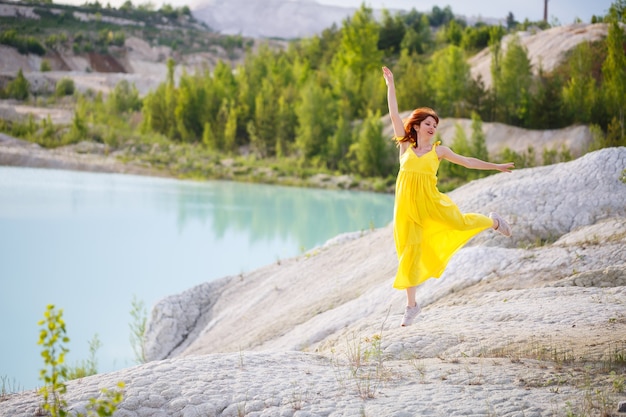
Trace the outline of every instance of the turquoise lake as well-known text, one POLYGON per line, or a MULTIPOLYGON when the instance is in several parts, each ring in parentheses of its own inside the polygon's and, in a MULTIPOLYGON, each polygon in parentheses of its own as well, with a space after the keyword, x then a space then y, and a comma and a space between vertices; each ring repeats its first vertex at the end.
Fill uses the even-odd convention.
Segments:
POLYGON ((89 357, 89 342, 96 334, 103 345, 97 352, 99 373, 135 365, 130 336, 132 298, 144 302, 148 310, 161 298, 186 290, 200 283, 253 270, 281 259, 297 256, 342 233, 386 226, 392 220, 393 196, 386 194, 323 190, 218 181, 197 182, 137 176, 9 167, 0 167, 0 312, 4 324, 0 332, 0 377, 9 389, 30 389, 41 386, 38 376, 43 363, 37 343, 39 331, 38 323, 49 303, 62 309, 70 341, 67 362, 73 366, 89 357))

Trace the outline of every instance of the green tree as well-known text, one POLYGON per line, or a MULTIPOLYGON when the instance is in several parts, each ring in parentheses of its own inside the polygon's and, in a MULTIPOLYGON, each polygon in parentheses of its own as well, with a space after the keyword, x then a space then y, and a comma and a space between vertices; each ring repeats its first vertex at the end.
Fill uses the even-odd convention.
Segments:
POLYGON ((292 146, 295 140, 295 136, 297 120, 297 116, 293 104, 297 95, 297 91, 294 87, 290 87, 283 90, 278 102, 278 119, 275 128, 276 145, 275 149, 275 153, 277 157, 287 156, 291 151, 292 146))
POLYGON ((559 73, 555 72, 549 74, 540 69, 534 83, 534 90, 531 95, 531 105, 529 110, 528 125, 537 129, 551 129, 564 127, 572 123, 573 118, 564 109, 563 92, 563 83, 562 78, 559 73))
MULTIPOLYGON (((470 144, 470 151, 469 155, 482 160, 489 160, 488 150, 486 144, 486 136, 483 130, 483 124, 480 116, 473 111, 471 115, 472 123, 472 132, 470 144)), ((471 170, 472 174, 472 178, 479 178, 490 175, 490 171, 480 170, 471 170)))
MULTIPOLYGON (((451 147, 455 153, 468 156, 472 156, 472 148, 464 129, 459 123, 455 123, 455 135, 451 147)), ((465 180, 471 178, 471 170, 456 164, 450 163, 443 164, 446 176, 453 177, 465 180)))
POLYGON ((499 84, 498 80, 501 78, 502 58, 502 38, 504 34, 504 29, 500 26, 491 26, 490 33, 489 46, 491 54, 491 63, 490 67, 491 77, 491 115, 490 119, 494 121, 499 119, 500 113, 498 106, 500 98, 499 84))
POLYGON ((184 73, 180 78, 176 96, 174 115, 176 123, 177 136, 187 142, 197 142, 202 138, 204 126, 207 120, 206 113, 206 94, 201 82, 197 76, 191 76, 184 73))
POLYGON ((341 42, 333 58, 330 71, 332 85, 336 97, 347 97, 350 103, 351 113, 351 118, 360 118, 365 114, 364 97, 363 91, 369 78, 368 74, 379 71, 382 65, 382 52, 378 49, 379 27, 375 20, 371 9, 362 5, 351 18, 344 20, 341 32, 341 42))
POLYGON ((358 139, 351 147, 350 154, 354 155, 356 163, 356 171, 360 174, 366 177, 370 177, 383 176, 388 174, 387 157, 387 149, 386 142, 382 135, 382 131, 383 127, 380 114, 369 111, 368 114, 359 130, 358 139))
POLYGON ((488 47, 489 43, 490 35, 490 26, 483 24, 478 23, 473 27, 468 26, 464 29, 463 34, 460 45, 465 51, 475 52, 484 48, 488 47))
POLYGON ((569 60, 570 70, 570 78, 565 84, 562 90, 562 95, 564 103, 565 109, 573 121, 587 124, 592 122, 592 118, 593 110, 598 99, 597 94, 597 86, 592 71, 593 63, 592 61, 593 57, 590 44, 587 42, 582 42, 575 47, 569 60))
POLYGON ((522 125, 527 122, 530 104, 530 92, 532 81, 532 74, 530 61, 526 49, 521 43, 518 35, 513 35, 507 44, 507 48, 501 63, 501 68, 499 72, 493 80, 498 92, 496 103, 503 113, 502 121, 509 124, 518 125, 522 125))
POLYGON ((454 19, 454 15, 450 6, 446 6, 443 10, 438 6, 433 6, 430 16, 430 24, 435 27, 438 27, 446 24, 454 19))
POLYGON ((512 30, 520 23, 516 21, 513 13, 511 12, 509 12, 506 19, 506 25, 508 30, 512 30))
POLYGON ((168 124, 169 118, 167 106, 165 100, 165 96, 166 84, 159 84, 155 90, 147 94, 144 99, 142 108, 144 117, 143 125, 145 131, 150 131, 165 134, 168 132, 169 122, 168 124))
POLYGON ((264 79, 262 83, 261 89, 255 100, 255 109, 254 118, 248 122, 248 133, 250 137, 250 143, 254 151, 262 158, 275 154, 276 137, 275 129, 277 124, 276 97, 275 85, 268 79, 264 79))
POLYGON ((230 66, 220 59, 214 68, 212 77, 208 74, 204 78, 205 84, 204 88, 207 90, 208 96, 205 110, 209 115, 214 115, 218 112, 224 99, 231 99, 235 97, 237 92, 237 82, 230 66))
POLYGON ((463 28, 459 22, 455 20, 451 20, 447 25, 445 29, 445 37, 447 42, 452 45, 460 46, 463 36, 463 28))
POLYGON ((107 104, 111 112, 115 114, 121 114, 134 111, 137 111, 141 109, 142 103, 139 93, 135 85, 130 83, 128 80, 122 80, 117 83, 107 100, 107 104))
POLYGON ((380 28, 378 43, 378 49, 386 52, 386 55, 391 56, 400 52, 401 44, 406 32, 406 28, 402 18, 397 13, 394 17, 387 9, 383 9, 382 24, 380 28))
POLYGON ((228 111, 224 125, 224 149, 229 152, 235 152, 237 146, 236 137, 238 126, 238 112, 236 106, 228 106, 228 102, 225 102, 227 106, 228 111))
POLYGON ((177 138, 176 131, 176 115, 175 110, 177 106, 177 92, 175 84, 175 61, 171 58, 169 58, 166 63, 167 67, 167 81, 165 91, 165 98, 166 120, 165 125, 166 129, 163 133, 167 135, 172 139, 177 138))
MULTIPOLYGON (((427 68, 422 62, 418 53, 410 53, 404 48, 397 63, 393 68, 396 85, 396 92, 399 110, 402 111, 413 109, 420 106, 417 100, 424 100, 431 95, 431 89, 428 83, 428 79, 427 68)), ((381 78, 379 82, 383 87, 385 84, 381 78)), ((429 103, 430 107, 435 105, 429 103)))
POLYGON ((445 117, 461 117, 467 114, 467 100, 470 83, 470 68, 465 59, 462 49, 454 44, 449 46, 436 52, 433 56, 428 72, 435 105, 441 115, 445 117))
POLYGON ((346 164, 345 158, 349 151, 353 140, 353 131, 351 123, 347 116, 349 112, 347 108, 349 105, 346 100, 339 103, 338 119, 335 131, 333 135, 329 137, 328 148, 328 167, 332 169, 349 169, 349 165, 346 164))
POLYGON ((471 117, 472 121, 471 151, 470 155, 479 159, 484 160, 488 160, 489 158, 488 152, 486 144, 486 136, 483 130, 483 125, 482 121, 480 117, 477 113, 472 113, 471 117))
MULTIPOLYGON (((177 92, 174 80, 175 64, 174 60, 170 58, 167 62, 167 75, 166 82, 160 85, 152 92, 146 95, 143 106, 144 118, 144 129, 148 131, 154 131, 165 135, 172 139, 178 138, 177 133, 177 126, 175 112, 177 101, 177 92)), ((132 3, 128 1, 125 3, 130 3, 132 8, 132 3)))
POLYGON ((607 51, 607 56, 602 66, 602 73, 604 81, 602 87, 606 107, 609 115, 613 115, 611 123, 614 126, 611 129, 618 138, 617 143, 622 143, 626 142, 625 122, 626 104, 626 54, 623 47, 626 43, 626 36, 619 22, 621 18, 619 6, 621 3, 617 2, 610 8, 610 18, 608 34, 606 39, 607 51))
POLYGON ((15 79, 8 83, 6 89, 9 97, 19 100, 24 100, 28 98, 29 94, 30 84, 23 74, 21 67, 17 74, 15 79))
POLYGON ((310 158, 316 156, 324 158, 326 151, 325 146, 329 139, 334 134, 335 118, 335 101, 329 90, 321 87, 314 79, 310 79, 302 89, 300 99, 296 106, 296 114, 298 118, 298 125, 295 144, 297 150, 302 158, 310 158))
POLYGON ((420 54, 426 53, 428 51, 433 47, 433 41, 428 16, 423 13, 420 18, 416 20, 413 24, 409 24, 401 43, 401 49, 406 50, 410 53, 414 52, 420 54))
POLYGON ((210 122, 206 122, 203 129, 202 142, 209 150, 217 151, 222 149, 222 145, 217 141, 218 137, 211 126, 210 122))

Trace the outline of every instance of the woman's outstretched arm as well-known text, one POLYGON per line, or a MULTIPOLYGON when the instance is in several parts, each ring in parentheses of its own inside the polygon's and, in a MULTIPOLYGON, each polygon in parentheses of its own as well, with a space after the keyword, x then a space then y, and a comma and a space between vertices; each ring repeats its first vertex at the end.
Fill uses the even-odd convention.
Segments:
POLYGON ((393 74, 387 67, 383 67, 383 76, 387 85, 387 95, 389 114, 392 124, 395 136, 401 138, 405 136, 404 125, 401 119, 399 114, 397 101, 394 82, 393 74))
POLYGON ((471 169, 488 170, 497 170, 503 172, 510 172, 514 167, 514 162, 499 164, 488 162, 473 157, 469 157, 457 154, 449 148, 445 146, 438 146, 438 154, 441 159, 445 159, 451 162, 471 169))

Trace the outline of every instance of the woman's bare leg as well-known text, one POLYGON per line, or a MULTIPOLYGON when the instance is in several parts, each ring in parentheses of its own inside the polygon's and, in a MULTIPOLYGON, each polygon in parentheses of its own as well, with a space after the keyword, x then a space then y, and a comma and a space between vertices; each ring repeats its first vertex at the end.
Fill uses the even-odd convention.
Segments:
POLYGON ((407 295, 407 306, 411 307, 415 307, 416 305, 416 291, 417 287, 409 287, 406 289, 407 295))
POLYGON ((414 321, 416 317, 421 311, 420 307, 417 305, 415 297, 416 293, 416 287, 410 287, 406 289, 407 295, 407 305, 401 322, 401 326, 405 327, 411 325, 414 321))

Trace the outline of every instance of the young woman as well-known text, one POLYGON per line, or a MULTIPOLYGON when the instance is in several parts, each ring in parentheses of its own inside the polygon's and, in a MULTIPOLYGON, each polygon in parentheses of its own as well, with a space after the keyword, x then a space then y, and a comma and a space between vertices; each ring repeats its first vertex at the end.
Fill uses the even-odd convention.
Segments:
POLYGON ((469 239, 490 227, 506 236, 511 236, 511 229, 507 222, 496 213, 491 212, 489 216, 473 213, 463 214, 448 196, 438 191, 436 174, 440 161, 444 159, 467 168, 510 172, 514 167, 513 163, 496 164, 456 154, 450 148, 431 143, 440 119, 432 109, 424 107, 416 109, 404 123, 399 116, 393 74, 387 67, 383 67, 383 74, 387 87, 389 112, 396 140, 400 150, 400 168, 396 182, 394 217, 394 236, 399 264, 393 287, 407 292, 407 304, 401 325, 407 326, 412 324, 420 310, 415 298, 417 286, 430 278, 439 278, 450 259, 469 239))

